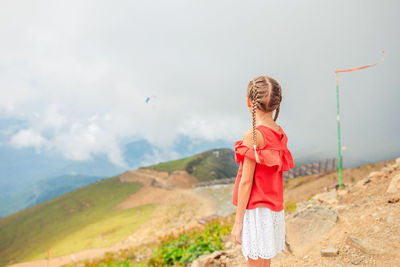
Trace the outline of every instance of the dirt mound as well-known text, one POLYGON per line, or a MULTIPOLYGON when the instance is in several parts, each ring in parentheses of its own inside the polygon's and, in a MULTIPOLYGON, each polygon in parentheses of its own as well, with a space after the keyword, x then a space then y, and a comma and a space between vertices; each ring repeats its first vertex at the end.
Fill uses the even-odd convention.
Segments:
POLYGON ((176 192, 172 189, 177 188, 192 188, 197 181, 197 179, 183 170, 174 171, 170 174, 167 172, 162 172, 146 169, 140 169, 132 171, 128 171, 119 176, 121 182, 139 182, 143 184, 143 186, 139 191, 132 195, 127 199, 117 205, 114 209, 128 209, 137 206, 148 204, 158 203, 158 204, 167 202, 176 197, 176 192))
POLYGON ((149 169, 142 169, 138 168, 140 169, 128 171, 120 175, 119 176, 121 182, 139 182, 146 186, 147 185, 156 187, 173 188, 193 188, 195 183, 199 182, 197 178, 191 175, 184 170, 177 170, 173 171, 169 174, 168 172, 162 172, 149 169))
POLYGON ((112 209, 119 209, 121 210, 128 209, 139 206, 148 204, 161 203, 162 203, 168 200, 168 198, 172 196, 171 191, 171 190, 160 188, 149 186, 143 186, 141 189, 134 194, 130 196, 125 200, 117 205, 112 209))

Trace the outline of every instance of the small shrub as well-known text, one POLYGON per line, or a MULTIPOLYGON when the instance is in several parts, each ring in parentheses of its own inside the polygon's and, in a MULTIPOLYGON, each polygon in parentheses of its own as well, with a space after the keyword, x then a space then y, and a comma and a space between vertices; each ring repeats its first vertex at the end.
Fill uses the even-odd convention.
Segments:
POLYGON ((172 234, 163 239, 162 240, 158 248, 153 251, 153 257, 148 262, 148 266, 186 266, 187 263, 191 262, 203 254, 208 254, 218 250, 224 249, 222 238, 231 231, 232 223, 220 223, 217 219, 210 222, 202 229, 184 231, 177 235, 172 234))
POLYGON ((292 200, 288 200, 285 204, 285 212, 292 212, 296 211, 296 203, 292 200))

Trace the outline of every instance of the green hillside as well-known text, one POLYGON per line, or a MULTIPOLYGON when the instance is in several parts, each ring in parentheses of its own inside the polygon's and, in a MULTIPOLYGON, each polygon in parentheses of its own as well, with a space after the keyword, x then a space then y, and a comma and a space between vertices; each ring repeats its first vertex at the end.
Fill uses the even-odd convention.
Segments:
POLYGON ((171 172, 175 170, 186 170, 190 174, 196 177, 200 181, 207 181, 217 179, 232 177, 236 175, 238 169, 238 165, 234 159, 234 151, 230 149, 212 149, 196 155, 189 157, 171 161, 159 163, 155 165, 147 166, 141 168, 154 169, 152 170, 171 172))
POLYGON ((97 177, 82 175, 62 175, 54 177, 48 178, 39 181, 31 186, 26 190, 1 201, 0 206, 0 218, 12 214, 16 212, 38 204, 66 193, 103 179, 102 177, 97 177))
POLYGON ((76 190, 0 219, 0 266, 13 262, 27 261, 46 258, 48 246, 52 249, 53 258, 59 256, 84 249, 107 246, 125 238, 134 232, 140 224, 146 221, 156 205, 151 204, 125 210, 112 210, 113 207, 141 188, 142 184, 138 183, 121 183, 118 177, 111 177, 76 190))

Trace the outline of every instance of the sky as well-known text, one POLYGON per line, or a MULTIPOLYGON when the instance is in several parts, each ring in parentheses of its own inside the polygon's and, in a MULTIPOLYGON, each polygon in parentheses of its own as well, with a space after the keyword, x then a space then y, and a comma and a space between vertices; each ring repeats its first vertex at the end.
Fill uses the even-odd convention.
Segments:
POLYGON ((341 124, 344 165, 390 159, 395 155, 400 156, 399 83, 400 52, 399 1, 372 1, 242 1, 232 0, 208 1, 177 0, 163 1, 21 1, 3 0, 0 5, 0 146, 11 146, 16 149, 32 147, 39 153, 56 152, 68 159, 84 161, 103 153, 114 165, 127 166, 122 152, 124 142, 144 138, 167 153, 174 155, 170 145, 181 135, 208 140, 224 140, 232 143, 242 138, 244 132, 251 128, 251 115, 246 105, 245 95, 248 82, 256 76, 265 75, 275 78, 281 85, 284 97, 277 123, 281 125, 289 139, 288 146, 294 157, 321 157, 336 156, 337 150, 335 68, 346 69, 374 63, 380 60, 384 49, 387 58, 376 67, 350 73, 344 73, 339 75, 341 124))

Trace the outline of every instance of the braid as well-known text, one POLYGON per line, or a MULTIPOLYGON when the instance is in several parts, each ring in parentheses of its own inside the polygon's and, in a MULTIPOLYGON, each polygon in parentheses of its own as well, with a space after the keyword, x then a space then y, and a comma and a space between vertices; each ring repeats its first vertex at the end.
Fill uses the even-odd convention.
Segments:
POLYGON ((256 151, 256 130, 256 110, 258 106, 258 90, 253 78, 252 82, 253 86, 251 89, 252 95, 251 93, 252 109, 252 126, 253 144, 256 162, 259 163, 259 159, 258 155, 256 151))
POLYGON ((274 121, 276 121, 278 117, 280 109, 280 105, 282 98, 281 92, 281 88, 278 82, 274 79, 270 77, 267 77, 267 79, 270 85, 270 98, 268 104, 268 109, 272 111, 275 110, 277 110, 275 112, 274 121))
POLYGON ((282 98, 281 92, 281 88, 278 82, 274 79, 270 77, 266 76, 258 76, 249 82, 247 89, 247 97, 250 99, 252 108, 251 107, 252 121, 252 134, 253 144, 256 162, 260 163, 259 157, 257 153, 257 145, 256 122, 256 111, 257 109, 263 112, 271 112, 275 111, 274 121, 276 121, 278 117, 280 109, 280 105, 282 98))
POLYGON ((275 112, 274 121, 276 121, 278 117, 280 109, 280 105, 279 105, 276 110, 275 112))

